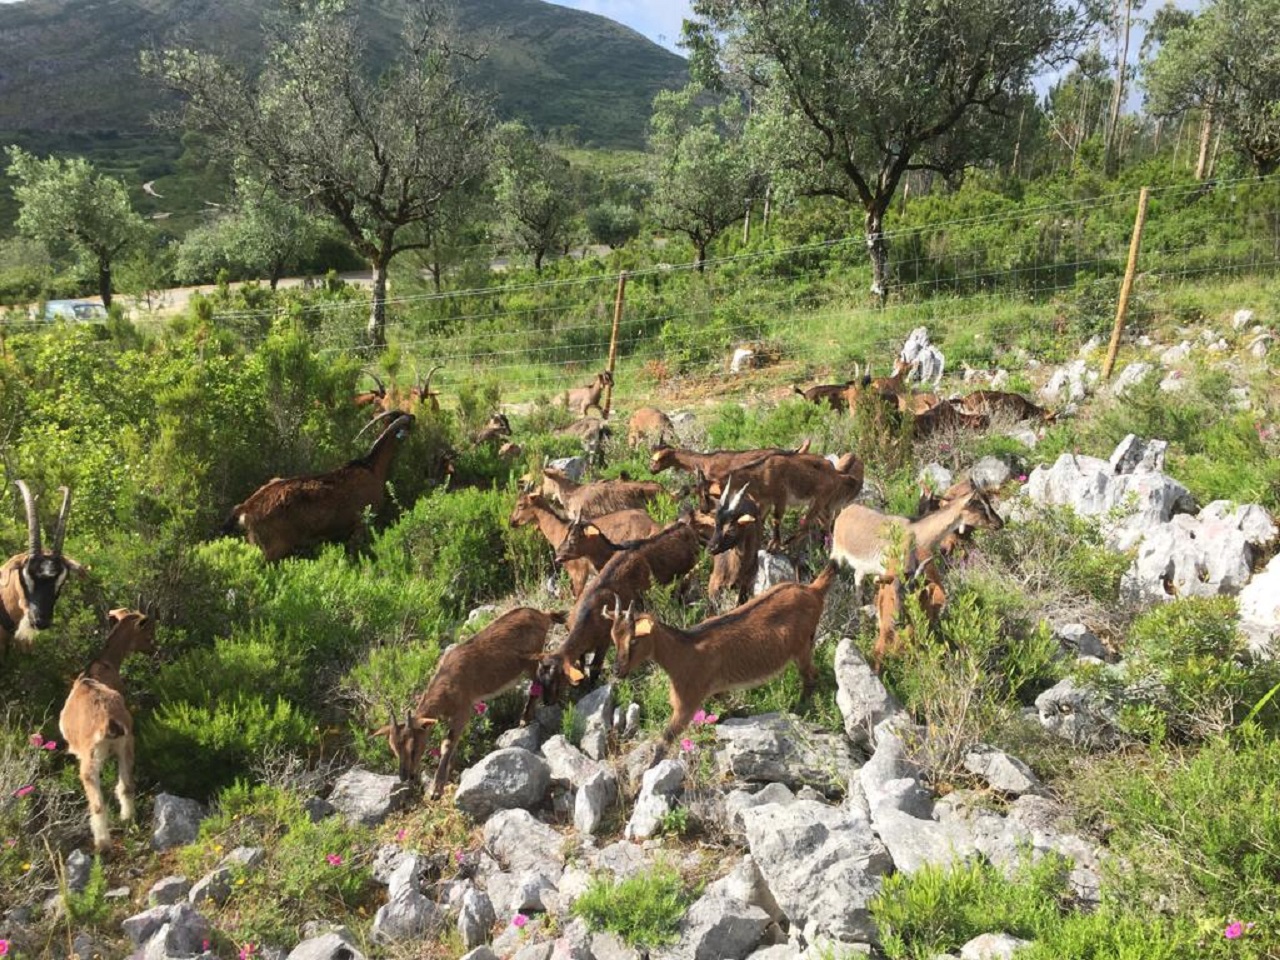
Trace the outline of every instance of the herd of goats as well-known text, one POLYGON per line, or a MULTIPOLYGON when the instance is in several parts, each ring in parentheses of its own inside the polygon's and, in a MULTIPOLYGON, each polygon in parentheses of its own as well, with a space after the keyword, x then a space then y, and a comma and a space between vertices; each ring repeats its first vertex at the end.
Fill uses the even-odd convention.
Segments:
MULTIPOLYGON (((475 705, 529 680, 525 723, 539 701, 557 702, 571 685, 598 680, 612 646, 617 677, 626 677, 647 661, 656 661, 669 678, 672 714, 656 753, 662 757, 710 696, 759 686, 796 662, 807 701, 817 681, 813 647, 826 596, 841 565, 852 569, 857 603, 863 579, 874 577, 878 634, 872 658, 875 670, 897 643, 896 625, 909 591, 932 621, 947 602, 937 560, 957 548, 971 530, 1003 525, 986 492, 965 481, 940 494, 925 491, 915 519, 885 514, 854 502, 863 488, 864 464, 854 453, 831 460, 800 448, 702 452, 675 448, 673 422, 656 408, 644 407, 628 423, 631 444, 652 443, 651 471, 679 470, 691 474, 693 500, 673 523, 660 527, 645 509, 665 490, 659 483, 624 479, 577 483, 562 471, 545 466, 540 487, 526 482, 509 521, 513 526, 536 525, 567 575, 575 602, 569 614, 517 607, 444 653, 422 696, 401 722, 394 715, 370 735, 387 738, 403 781, 417 780, 432 725, 446 728, 431 796, 438 799, 448 779, 453 755, 475 705), (681 583, 694 568, 704 548, 714 559, 707 597, 730 594, 737 607, 681 630, 635 608, 652 586, 681 583), (783 582, 751 598, 761 546, 782 549, 782 519, 790 507, 806 508, 797 535, 830 543, 830 560, 810 584, 783 582), (552 624, 568 624, 567 638, 553 650, 544 649, 552 624), (762 527, 771 520, 772 532, 766 545, 762 527)), ((230 511, 225 532, 241 532, 270 562, 323 542, 348 542, 383 501, 389 470, 416 417, 402 408, 440 410, 428 378, 405 395, 384 389, 357 396, 356 403, 383 408, 371 422, 385 424, 367 455, 326 473, 271 479, 230 511)), ((142 612, 118 608, 109 615, 110 629, 102 652, 74 682, 59 720, 69 751, 79 759, 95 850, 109 850, 110 837, 100 783, 102 766, 114 754, 119 764, 117 795, 125 821, 133 817, 133 721, 123 698, 120 665, 131 652, 153 650, 155 623, 142 612)), ((913 390, 910 379, 931 372, 930 357, 902 352, 889 376, 797 389, 807 400, 839 410, 911 417, 917 436, 943 428, 985 428, 993 416, 1050 421, 1053 415, 1018 394, 984 389, 950 400, 913 390)), ((28 549, 0 566, 0 655, 12 641, 28 648, 34 632, 50 625, 57 594, 82 567, 62 552, 71 495, 65 487, 49 550, 43 547, 35 498, 24 482, 17 481, 28 520, 28 549)), ((604 371, 588 386, 566 392, 565 401, 586 422, 613 378, 604 371)), ((510 423, 497 413, 477 440, 509 446, 510 423)))

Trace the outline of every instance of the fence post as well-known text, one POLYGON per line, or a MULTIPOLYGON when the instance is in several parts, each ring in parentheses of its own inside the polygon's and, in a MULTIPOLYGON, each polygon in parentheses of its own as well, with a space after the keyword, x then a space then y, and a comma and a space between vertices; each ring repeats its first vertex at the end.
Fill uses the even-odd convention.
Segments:
POLYGON ((1142 234, 1147 211, 1149 188, 1144 185, 1140 192, 1126 270, 1119 296, 1116 317, 1107 354, 1102 368, 1101 375, 1104 381, 1109 379, 1114 366, 1125 321, 1136 269, 1142 234))
POLYGON ((616 363, 619 327, 623 310, 627 275, 626 271, 622 271, 619 276, 612 326, 607 368, 610 375, 610 382, 606 385, 602 409, 603 417, 607 420, 610 414, 613 386, 612 381, 616 363))

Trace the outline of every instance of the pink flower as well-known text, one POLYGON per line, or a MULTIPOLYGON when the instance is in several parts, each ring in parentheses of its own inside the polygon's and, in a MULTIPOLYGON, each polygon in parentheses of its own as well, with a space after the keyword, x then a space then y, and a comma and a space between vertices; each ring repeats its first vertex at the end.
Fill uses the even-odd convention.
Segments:
POLYGON ((44 742, 42 748, 47 751, 52 751, 57 749, 58 747, 57 741, 50 740, 44 742))
POLYGON ((1244 924, 1239 921, 1232 921, 1225 929, 1223 935, 1226 939, 1232 940, 1240 938, 1244 932, 1244 924))
POLYGON ((13 792, 12 796, 16 798, 21 798, 25 797, 33 792, 35 788, 33 784, 28 784, 18 788, 18 789, 13 792))
POLYGON ((37 732, 30 736, 29 741, 32 746, 37 748, 41 748, 44 742, 44 739, 41 734, 37 732))
POLYGON ((464 851, 459 850, 455 852, 455 862, 458 864, 462 864, 465 858, 464 851))
POLYGON ((486 703, 481 702, 475 703, 473 708, 477 716, 481 716, 485 714, 488 708, 486 703))
POLYGON ((326 854, 326 860, 329 865, 336 867, 341 865, 343 861, 341 855, 334 853, 326 854))
POLYGON ((16 846, 18 842, 16 838, 6 838, 4 842, 5 847, 10 849, 16 846))
POLYGON ((511 924, 518 928, 523 928, 528 922, 528 917, 521 913, 517 913, 512 919, 511 924))
POLYGON ((691 722, 695 725, 700 725, 706 722, 706 714, 703 709, 699 709, 694 715, 691 722))
POLYGON ((714 724, 718 722, 718 715, 714 714, 708 714, 705 719, 705 724, 714 724))
POLYGON ((10 949, 10 941, 6 939, 0 939, 0 956, 8 956, 10 949))
POLYGON ((694 743, 688 738, 683 738, 680 743, 681 750, 684 752, 691 752, 694 748, 694 743))
POLYGON ((204 939, 202 942, 202 951, 206 952, 209 951, 211 944, 210 940, 204 939))
POLYGON ((395 839, 397 842, 401 842, 405 839, 406 833, 406 828, 400 828, 395 835, 395 839))
POLYGON ((540 696, 545 692, 543 687, 539 682, 535 681, 530 684, 529 691, 529 697, 536 697, 540 696))
POLYGON ((240 949, 238 956, 238 960, 248 960, 256 954, 256 945, 252 943, 247 943, 240 949))
POLYGON ((1023 483, 1027 482, 1027 475, 1022 474, 1017 477, 1019 483, 1023 483))
POLYGON ((430 751, 430 755, 434 758, 440 758, 442 754, 441 753, 441 748, 435 747, 430 751))

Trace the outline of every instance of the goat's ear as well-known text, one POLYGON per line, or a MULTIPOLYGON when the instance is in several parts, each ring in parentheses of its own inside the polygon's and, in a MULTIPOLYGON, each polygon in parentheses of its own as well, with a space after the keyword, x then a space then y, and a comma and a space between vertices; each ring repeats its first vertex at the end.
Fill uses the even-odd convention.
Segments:
POLYGON ((124 619, 129 612, 128 608, 116 608, 108 611, 108 623, 113 626, 124 619))
POLYGON ((600 530, 593 524, 588 524, 583 530, 584 535, 591 537, 596 537, 600 536, 600 530))
POLYGON ((647 614, 643 614, 636 618, 634 632, 636 636, 644 636, 648 635, 652 632, 653 624, 653 618, 647 614))
POLYGON ((571 684, 576 686, 585 678, 585 674, 569 663, 564 667, 564 671, 571 684))
POLYGON ((737 519, 737 523, 740 525, 749 525, 756 522, 756 517, 749 514, 744 514, 737 519))
POLYGON ((421 731, 437 723, 436 718, 424 717, 414 717, 410 720, 409 724, 413 729, 421 731))
POLYGON ((368 731, 368 736, 372 738, 388 736, 392 731, 391 725, 384 725, 375 729, 368 731))

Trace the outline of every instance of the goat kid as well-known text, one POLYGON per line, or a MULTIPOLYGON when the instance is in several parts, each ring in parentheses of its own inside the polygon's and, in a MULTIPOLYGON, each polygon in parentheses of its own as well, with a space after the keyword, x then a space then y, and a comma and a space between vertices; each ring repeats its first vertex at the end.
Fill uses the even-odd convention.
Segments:
POLYGON ((554 560, 558 565, 585 559, 595 571, 601 570, 617 552, 636 546, 638 542, 656 536, 663 529, 644 510, 625 510, 608 514, 590 521, 578 517, 568 520, 566 535, 556 549, 554 560))
POLYGON ((496 443, 510 437, 512 433, 512 427, 506 415, 500 412, 496 412, 489 419, 481 430, 477 433, 472 442, 473 447, 496 443))
POLYGON ((121 810, 121 821, 133 820, 135 783, 133 773, 135 751, 132 717, 125 703, 120 668, 126 657, 133 652, 149 653, 154 650, 155 625, 153 620, 141 612, 120 608, 111 611, 108 617, 111 626, 103 651, 74 682, 59 718, 59 726, 68 749, 79 761, 79 774, 89 806, 90 824, 95 851, 101 854, 110 849, 109 815, 104 803, 101 786, 101 770, 111 755, 117 759, 118 775, 116 794, 121 810))
POLYGON ((632 414, 628 424, 628 444, 633 448, 645 442, 660 446, 675 438, 676 434, 674 424, 664 412, 654 407, 641 407, 632 414))
POLYGON ((607 369, 598 373, 592 383, 585 386, 568 390, 565 395, 566 406, 581 417, 585 417, 588 410, 593 407, 604 413, 601 400, 605 388, 613 386, 614 382, 613 376, 607 369))
MULTIPOLYGON (((905 577, 889 573, 877 577, 874 604, 877 620, 877 640, 873 649, 871 666, 874 673, 880 674, 886 656, 900 652, 898 621, 905 604, 905 595, 910 586, 905 577)), ((932 626, 936 625, 947 602, 947 597, 935 560, 931 557, 918 567, 913 582, 916 587, 919 606, 932 626)), ((910 626, 903 631, 910 635, 910 626)))
POLYGON ((615 674, 623 679, 649 660, 656 661, 669 677, 672 716, 664 732, 655 760, 663 757, 708 698, 717 693, 754 688, 766 682, 795 661, 803 681, 802 705, 810 699, 817 682, 817 671, 813 658, 815 638, 829 588, 836 577, 837 566, 830 562, 811 584, 783 583, 728 613, 706 620, 686 632, 660 622, 648 614, 635 615, 629 606, 624 612, 618 599, 611 613, 606 606, 600 614, 612 622, 611 635, 616 648, 615 674))
MULTIPOLYGON (((447 781, 457 744, 475 710, 475 706, 513 688, 526 676, 533 684, 551 624, 564 624, 565 614, 518 607, 503 615, 469 639, 445 650, 427 687, 414 708, 406 712, 404 723, 398 723, 392 711, 388 724, 369 732, 372 737, 385 737, 397 761, 400 781, 409 782, 417 777, 426 748, 428 727, 438 724, 447 724, 439 765, 433 781, 431 799, 439 799, 447 781)), ((527 723, 537 702, 535 687, 531 687, 521 724, 527 723)))
POLYGON ((23 480, 14 482, 21 495, 28 522, 28 550, 9 558, 0 568, 0 655, 4 655, 10 640, 28 650, 36 632, 51 625, 56 600, 70 575, 83 575, 84 569, 79 563, 62 553, 71 499, 70 489, 61 487, 62 504, 56 521, 50 551, 43 550, 39 519, 36 510, 37 500, 23 480))
POLYGON ((390 421, 365 457, 353 460, 342 467, 326 473, 269 481, 232 509, 223 529, 227 535, 242 530, 249 542, 258 546, 269 563, 319 542, 349 540, 363 522, 363 513, 366 508, 378 509, 385 498, 386 480, 395 456, 416 419, 411 414, 395 413, 382 416, 390 421))
POLYGON ((642 509, 664 492, 662 486, 655 482, 616 480, 598 481, 586 484, 580 484, 573 481, 562 471, 550 467, 544 468, 542 494, 559 501, 571 516, 592 519, 614 512, 631 509, 642 509))
POLYGON ((810 441, 806 439, 801 446, 793 451, 779 448, 769 448, 740 451, 716 451, 705 453, 665 446, 656 447, 653 451, 650 463, 650 471, 656 474, 672 467, 695 475, 700 472, 709 482, 724 484, 730 475, 747 466, 755 464, 771 456, 808 453, 810 441))

